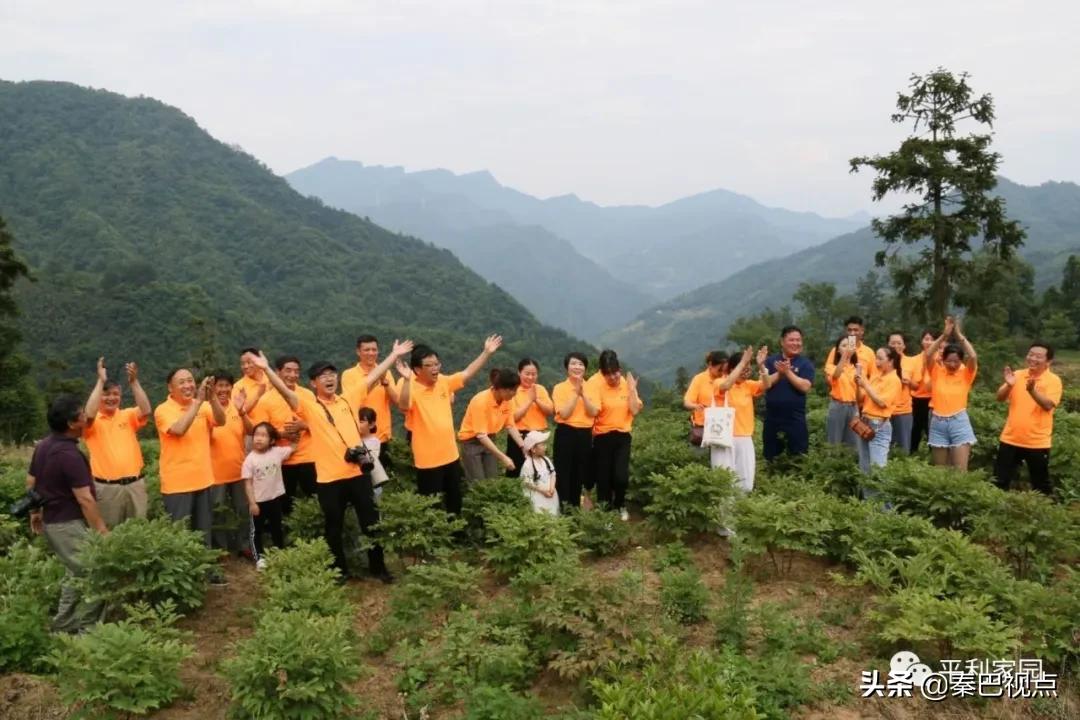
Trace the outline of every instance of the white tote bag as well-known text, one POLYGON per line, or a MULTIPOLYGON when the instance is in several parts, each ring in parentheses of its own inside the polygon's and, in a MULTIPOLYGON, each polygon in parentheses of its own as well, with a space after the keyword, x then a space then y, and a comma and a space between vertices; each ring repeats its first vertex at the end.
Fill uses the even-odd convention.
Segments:
POLYGON ((725 393, 724 404, 721 408, 715 405, 715 395, 710 407, 706 408, 704 412, 704 426, 702 440, 702 446, 729 448, 733 446, 733 429, 735 417, 735 409, 728 406, 727 393, 725 393))

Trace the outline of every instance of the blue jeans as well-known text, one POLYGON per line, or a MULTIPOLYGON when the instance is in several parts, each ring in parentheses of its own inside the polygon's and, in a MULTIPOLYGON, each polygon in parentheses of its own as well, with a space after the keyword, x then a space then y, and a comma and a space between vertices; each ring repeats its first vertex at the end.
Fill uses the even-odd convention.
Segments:
POLYGON ((894 415, 890 418, 892 431, 892 446, 901 448, 907 453, 911 445, 911 440, 913 424, 913 413, 905 413, 907 414, 894 415))
POLYGON ((883 468, 886 464, 892 437, 892 427, 890 421, 864 417, 865 422, 875 429, 876 434, 871 440, 858 439, 859 467, 864 474, 869 474, 872 466, 883 468))

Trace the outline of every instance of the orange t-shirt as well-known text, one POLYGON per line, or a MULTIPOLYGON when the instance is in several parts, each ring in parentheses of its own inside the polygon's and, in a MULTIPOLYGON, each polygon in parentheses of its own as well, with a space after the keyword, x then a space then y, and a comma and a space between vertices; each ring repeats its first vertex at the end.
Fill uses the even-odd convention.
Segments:
MULTIPOLYGON (((264 415, 264 421, 268 422, 275 427, 279 434, 284 432, 284 426, 288 423, 299 418, 278 391, 272 389, 265 394, 258 404, 264 415)), ((296 449, 282 464, 289 465, 315 462, 310 450, 311 436, 309 431, 305 431, 300 434, 296 449)), ((298 385, 293 390, 298 396, 307 395, 313 403, 314 394, 309 390, 298 385)), ((279 437, 278 445, 286 446, 290 444, 289 440, 284 437, 279 437)))
MULTIPOLYGON (((727 405, 735 410, 735 416, 733 428, 733 437, 748 437, 753 435, 755 420, 754 399, 764 394, 764 384, 759 380, 752 379, 734 383, 726 392, 726 399, 727 405)), ((714 386, 718 386, 724 379, 719 378, 714 382, 714 386)), ((722 392, 717 387, 717 392, 722 392)))
POLYGON ((930 376, 925 363, 925 356, 922 352, 910 358, 912 361, 908 370, 908 366, 903 367, 904 376, 918 383, 917 387, 910 390, 911 397, 916 398, 930 398, 932 394, 932 390, 930 386, 930 376))
POLYGON ((632 429, 634 415, 630 412, 629 401, 629 391, 626 377, 621 377, 616 387, 610 386, 602 374, 598 372, 586 381, 587 392, 591 392, 590 399, 594 397, 598 400, 599 411, 594 420, 593 435, 600 435, 615 431, 629 433, 632 429))
MULTIPOLYGON (((521 407, 528 404, 529 408, 519 421, 514 424, 520 431, 546 431, 548 426, 547 416, 536 404, 531 402, 528 396, 528 391, 520 385, 512 402, 512 409, 515 414, 521 407)), ((552 400, 546 389, 537 382, 535 386, 537 399, 547 404, 551 404, 552 400)))
POLYGON ((830 386, 830 398, 839 402, 854 403, 856 400, 856 386, 855 381, 856 373, 853 365, 849 363, 843 369, 839 378, 833 376, 835 365, 828 369, 826 377, 830 386))
MULTIPOLYGON (((367 407, 375 411, 376 415, 377 437, 383 444, 392 438, 392 406, 390 394, 380 381, 368 391, 366 386, 367 372, 358 364, 344 371, 341 376, 342 394, 355 408, 367 407)), ((387 371, 385 377, 389 382, 394 383, 394 378, 391 372, 387 371)))
POLYGON ((459 372, 448 376, 440 375, 432 386, 425 386, 415 379, 411 379, 409 408, 405 415, 407 424, 412 433, 411 442, 415 467, 419 469, 435 468, 454 462, 460 457, 455 436, 451 404, 453 394, 462 389, 465 383, 463 374, 459 372))
MULTIPOLYGON (((700 404, 707 407, 714 403, 719 406, 723 404, 724 391, 716 389, 715 379, 710 376, 709 370, 705 370, 694 376, 684 396, 684 402, 691 404, 700 404)), ((691 414, 691 424, 698 426, 704 426, 704 410, 694 410, 691 414)))
MULTIPOLYGON (((1053 410, 1047 411, 1038 405, 1027 390, 1026 385, 1030 372, 1027 368, 1015 372, 1016 381, 1008 397, 1009 409, 1007 419, 1000 438, 1001 442, 1018 447, 1034 449, 1051 448, 1053 426, 1053 410)), ((1063 390, 1061 378, 1048 369, 1038 376, 1035 383, 1035 390, 1050 400, 1057 406, 1061 401, 1063 390)))
POLYGON ((894 370, 883 375, 879 374, 869 380, 869 386, 877 396, 885 402, 885 408, 878 405, 868 395, 864 393, 861 409, 861 413, 882 418, 889 418, 893 415, 897 398, 903 387, 901 380, 894 370))
POLYGON ((186 434, 176 437, 167 430, 186 413, 190 405, 181 405, 170 396, 154 410, 154 418, 160 442, 159 475, 162 495, 198 491, 210 487, 213 482, 214 475, 210 449, 211 430, 215 425, 212 409, 207 401, 202 403, 186 434))
POLYGON ((510 401, 499 403, 494 396, 493 391, 489 388, 474 395, 468 405, 458 433, 458 439, 464 441, 474 439, 478 434, 494 435, 511 425, 512 421, 512 405, 510 401))
MULTIPOLYGON (((904 379, 920 382, 922 364, 921 360, 922 356, 901 356, 901 372, 904 379)), ((892 409, 892 415, 903 415, 912 413, 913 409, 912 402, 912 393, 909 387, 901 383, 901 388, 892 409)))
MULTIPOLYGON (((864 375, 869 379, 877 374, 875 351, 864 343, 857 346, 854 356, 849 361, 849 365, 853 367, 856 362, 863 366, 864 375)), ((837 364, 835 345, 830 351, 825 364, 825 372, 827 377, 831 378, 837 364)))
POLYGON ((234 385, 230 397, 235 398, 239 391, 243 388, 248 402, 259 393, 260 386, 264 386, 266 390, 254 406, 248 413, 248 417, 253 425, 268 420, 263 404, 267 396, 276 393, 264 374, 262 380, 254 380, 244 374, 234 385))
POLYGON ((226 484, 241 479, 241 469, 246 456, 244 424, 236 407, 231 404, 225 409, 226 421, 224 426, 214 427, 211 431, 211 457, 214 475, 214 484, 226 484))
POLYGON ((95 417, 94 422, 85 428, 82 437, 89 451, 91 471, 94 477, 109 481, 140 476, 144 466, 144 462, 137 436, 138 430, 146 425, 148 418, 143 416, 137 407, 119 409, 110 415, 99 411, 95 417))
POLYGON ((350 404, 342 396, 335 396, 332 401, 321 401, 310 391, 306 393, 296 392, 300 402, 296 413, 308 426, 311 439, 309 450, 316 467, 317 482, 323 484, 352 478, 362 475, 362 470, 358 465, 345 461, 344 456, 347 448, 359 446, 361 442, 355 413, 350 404), (328 419, 327 412, 332 420, 328 419))
MULTIPOLYGON (((569 418, 563 418, 559 413, 560 408, 564 407, 571 399, 577 395, 576 390, 568 379, 554 386, 552 393, 552 400, 555 411, 555 422, 577 428, 592 428, 595 420, 586 413, 584 401, 581 397, 577 398, 574 408, 569 418)), ((586 382, 583 392, 587 394, 591 402, 596 405, 599 401, 591 391, 586 382)))
POLYGON ((939 362, 933 364, 930 369, 932 385, 931 405, 935 414, 941 417, 950 417, 966 409, 968 401, 968 395, 976 377, 977 369, 969 369, 965 363, 954 373, 949 373, 943 364, 939 362))

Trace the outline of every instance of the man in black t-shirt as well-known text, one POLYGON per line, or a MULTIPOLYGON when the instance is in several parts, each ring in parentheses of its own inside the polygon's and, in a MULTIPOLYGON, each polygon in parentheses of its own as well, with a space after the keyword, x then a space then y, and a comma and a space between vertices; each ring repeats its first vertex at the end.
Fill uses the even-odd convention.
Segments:
POLYGON ((43 533, 48 544, 66 569, 57 613, 52 622, 52 631, 75 633, 97 622, 101 617, 102 603, 87 603, 75 586, 74 579, 83 573, 78 554, 91 529, 104 535, 109 531, 99 512, 89 463, 77 446, 87 419, 82 401, 72 396, 61 396, 52 403, 48 412, 48 422, 52 433, 37 444, 29 466, 28 485, 42 498, 43 508, 30 517, 34 532, 43 533))

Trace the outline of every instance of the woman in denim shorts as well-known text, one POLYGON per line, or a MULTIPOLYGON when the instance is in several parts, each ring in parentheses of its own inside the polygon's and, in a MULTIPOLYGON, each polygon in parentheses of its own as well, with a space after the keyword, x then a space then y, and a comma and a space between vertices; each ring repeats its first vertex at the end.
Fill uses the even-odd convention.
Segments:
POLYGON ((931 449, 933 465, 949 465, 961 471, 967 471, 971 448, 977 441, 967 412, 968 396, 977 372, 977 358, 974 348, 961 331, 958 323, 948 316, 945 322, 944 332, 925 351, 925 361, 932 382, 931 413, 928 443, 931 449), (935 360, 937 353, 944 345, 940 360, 935 360))

